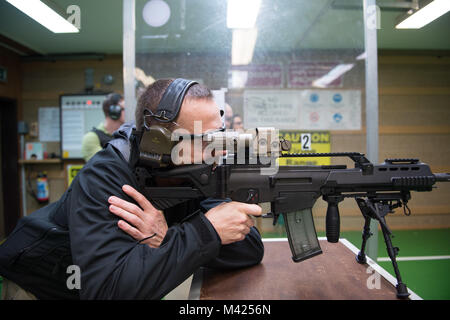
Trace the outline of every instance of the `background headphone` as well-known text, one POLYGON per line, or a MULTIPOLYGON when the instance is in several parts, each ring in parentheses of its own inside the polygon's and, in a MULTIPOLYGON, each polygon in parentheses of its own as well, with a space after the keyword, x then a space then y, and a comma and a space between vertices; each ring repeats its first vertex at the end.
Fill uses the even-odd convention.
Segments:
POLYGON ((179 141, 172 141, 171 136, 171 131, 157 123, 168 123, 173 121, 178 116, 185 96, 190 87, 198 83, 197 82, 180 78, 177 78, 169 85, 159 103, 155 113, 148 109, 144 109, 143 120, 143 126, 140 131, 135 133, 139 137, 137 141, 139 145, 139 163, 144 166, 156 168, 171 165, 171 153, 172 149, 179 141), (151 125, 147 126, 147 118, 151 118, 151 125))
POLYGON ((120 119, 122 111, 122 107, 118 103, 123 99, 122 95, 116 93, 112 93, 107 96, 106 101, 104 102, 109 104, 109 106, 107 110, 107 114, 111 119, 116 120, 120 119))

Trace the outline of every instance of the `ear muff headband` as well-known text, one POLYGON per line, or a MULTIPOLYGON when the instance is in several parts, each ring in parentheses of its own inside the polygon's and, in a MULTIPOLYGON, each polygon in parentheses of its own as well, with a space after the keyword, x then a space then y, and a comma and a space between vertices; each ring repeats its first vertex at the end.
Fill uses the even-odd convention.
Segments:
POLYGON ((192 85, 196 84, 198 83, 195 81, 178 78, 172 82, 166 90, 160 102, 156 111, 153 115, 153 119, 154 118, 161 122, 167 123, 173 121, 177 116, 180 110, 185 96, 187 92, 192 85))

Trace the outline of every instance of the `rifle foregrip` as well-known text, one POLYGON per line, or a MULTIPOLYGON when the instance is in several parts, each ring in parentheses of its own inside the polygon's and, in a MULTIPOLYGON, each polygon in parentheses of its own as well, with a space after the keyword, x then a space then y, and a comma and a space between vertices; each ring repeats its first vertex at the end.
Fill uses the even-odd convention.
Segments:
POLYGON ((338 203, 333 202, 329 202, 328 205, 326 216, 326 235, 328 242, 335 243, 339 242, 340 232, 340 218, 339 214, 338 203))

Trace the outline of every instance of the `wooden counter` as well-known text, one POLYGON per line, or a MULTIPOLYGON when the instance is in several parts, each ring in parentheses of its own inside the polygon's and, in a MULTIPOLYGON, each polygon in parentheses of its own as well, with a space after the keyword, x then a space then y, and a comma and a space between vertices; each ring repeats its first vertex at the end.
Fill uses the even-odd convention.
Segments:
MULTIPOLYGON (((334 244, 320 238, 320 244, 323 254, 299 263, 294 263, 291 258, 291 253, 286 239, 268 239, 264 241, 265 253, 262 263, 253 267, 232 271, 221 272, 209 269, 200 269, 194 276, 189 298, 205 300, 335 300, 397 300, 395 287, 396 279, 369 258, 367 265, 361 265, 356 262, 355 255, 359 250, 343 238, 339 243, 334 244)), ((410 290, 410 299, 421 299, 415 293, 410 290)))

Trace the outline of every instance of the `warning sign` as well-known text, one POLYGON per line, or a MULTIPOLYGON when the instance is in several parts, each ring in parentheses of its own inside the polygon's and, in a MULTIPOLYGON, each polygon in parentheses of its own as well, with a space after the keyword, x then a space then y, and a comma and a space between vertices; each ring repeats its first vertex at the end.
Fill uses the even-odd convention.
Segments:
MULTIPOLYGON (((319 131, 309 132, 294 130, 292 131, 280 131, 280 137, 291 142, 291 149, 288 153, 327 153, 331 152, 331 148, 330 133, 327 131, 319 131)), ((331 161, 330 157, 298 157, 294 158, 279 158, 279 165, 330 165, 331 161)))
POLYGON ((85 165, 81 164, 72 165, 74 164, 70 165, 67 165, 67 173, 68 181, 68 185, 69 187, 75 177, 78 173, 83 167, 85 165))

